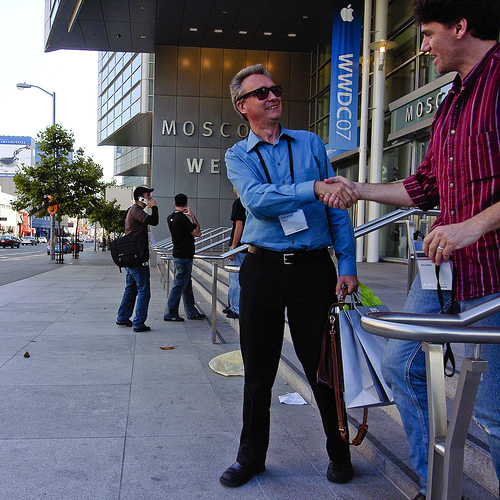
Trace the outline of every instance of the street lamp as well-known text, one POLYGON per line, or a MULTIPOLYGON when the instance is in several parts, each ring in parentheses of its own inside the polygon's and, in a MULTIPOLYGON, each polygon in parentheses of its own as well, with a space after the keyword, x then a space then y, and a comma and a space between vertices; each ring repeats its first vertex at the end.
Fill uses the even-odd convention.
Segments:
POLYGON ((55 113, 55 108, 56 110, 55 103, 56 96, 55 92, 52 93, 36 85, 29 84, 25 82, 23 83, 17 83, 16 86, 19 90, 22 90, 30 88, 37 88, 41 90, 52 97, 53 99, 53 109, 52 124, 54 125, 56 124, 55 113))
MULTIPOLYGON (((53 106, 52 121, 52 125, 56 125, 56 96, 55 92, 50 92, 36 85, 29 84, 25 82, 23 83, 17 83, 16 86, 19 90, 22 90, 32 88, 37 88, 42 91, 49 95, 53 98, 53 106)), ((51 248, 50 252, 51 260, 55 260, 55 215, 50 215, 51 227, 51 232, 50 236, 51 248)))

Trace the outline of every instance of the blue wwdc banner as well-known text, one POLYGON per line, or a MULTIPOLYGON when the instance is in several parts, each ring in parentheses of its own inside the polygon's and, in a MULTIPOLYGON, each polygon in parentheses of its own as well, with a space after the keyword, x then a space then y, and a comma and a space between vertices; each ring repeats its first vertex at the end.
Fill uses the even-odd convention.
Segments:
POLYGON ((334 0, 334 6, 332 38, 331 79, 329 129, 329 142, 326 147, 330 158, 344 151, 357 149, 358 143, 357 117, 358 103, 358 83, 362 17, 363 17, 363 0, 334 0))

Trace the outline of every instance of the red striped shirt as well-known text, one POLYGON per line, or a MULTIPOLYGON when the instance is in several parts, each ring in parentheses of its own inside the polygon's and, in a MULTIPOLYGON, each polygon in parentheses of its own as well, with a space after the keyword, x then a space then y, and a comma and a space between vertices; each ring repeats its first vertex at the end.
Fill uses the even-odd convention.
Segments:
MULTIPOLYGON (((500 201, 500 46, 498 42, 473 69, 463 81, 457 76, 431 127, 431 139, 425 158, 415 174, 404 181, 405 188, 415 204, 425 210, 440 205, 441 213, 433 227, 465 221, 500 201)), ((453 253, 457 274, 457 301, 500 292, 500 229, 483 235, 476 243, 453 253)))

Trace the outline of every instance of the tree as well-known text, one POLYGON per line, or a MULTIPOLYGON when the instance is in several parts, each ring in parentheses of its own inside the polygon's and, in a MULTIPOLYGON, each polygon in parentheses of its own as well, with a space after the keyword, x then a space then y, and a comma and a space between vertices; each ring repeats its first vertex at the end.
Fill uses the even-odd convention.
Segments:
POLYGON ((13 178, 16 188, 17 200, 11 204, 15 210, 27 210, 30 215, 38 214, 42 216, 47 215, 49 206, 57 206, 62 209, 59 216, 63 211, 67 196, 67 191, 62 187, 67 186, 67 176, 71 153, 73 152, 74 137, 72 133, 65 130, 59 125, 53 125, 37 135, 37 142, 41 160, 34 165, 27 166, 23 163, 23 168, 17 171, 13 178))
POLYGON ((89 216, 100 202, 102 194, 107 184, 102 180, 103 172, 102 167, 94 162, 92 158, 85 157, 83 149, 77 150, 74 160, 70 163, 68 172, 69 188, 70 194, 68 198, 68 202, 65 208, 67 215, 77 218, 74 257, 78 258, 79 247, 78 240, 78 224, 80 218, 89 216))
POLYGON ((119 209, 119 205, 116 199, 108 202, 101 198, 94 207, 89 217, 89 220, 94 223, 99 222, 104 229, 108 236, 112 233, 120 234, 124 232, 124 218, 125 212, 119 209))
MULTIPOLYGON (((30 215, 37 214, 41 216, 47 215, 50 207, 57 207, 55 214, 60 228, 62 216, 66 215, 79 218, 90 215, 103 197, 104 190, 107 185, 102 179, 103 172, 101 167, 90 158, 84 156, 84 149, 78 149, 73 159, 71 155, 74 151, 74 137, 72 132, 68 132, 59 125, 52 125, 37 135, 37 142, 40 153, 40 160, 33 166, 24 165, 14 176, 14 181, 16 188, 17 200, 11 204, 15 210, 26 209, 30 215)), ((62 237, 60 229, 58 234, 62 237)))

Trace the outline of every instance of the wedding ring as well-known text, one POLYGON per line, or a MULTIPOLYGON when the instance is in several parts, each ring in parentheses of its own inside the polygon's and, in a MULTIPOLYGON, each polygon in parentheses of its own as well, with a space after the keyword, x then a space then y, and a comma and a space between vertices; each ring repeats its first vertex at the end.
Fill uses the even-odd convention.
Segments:
POLYGON ((444 250, 444 247, 438 246, 437 248, 442 251, 444 250))

